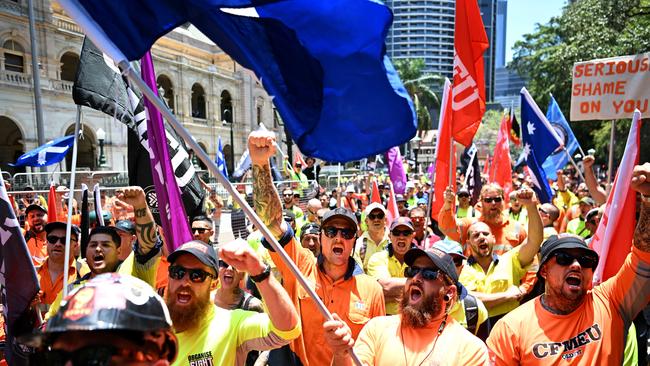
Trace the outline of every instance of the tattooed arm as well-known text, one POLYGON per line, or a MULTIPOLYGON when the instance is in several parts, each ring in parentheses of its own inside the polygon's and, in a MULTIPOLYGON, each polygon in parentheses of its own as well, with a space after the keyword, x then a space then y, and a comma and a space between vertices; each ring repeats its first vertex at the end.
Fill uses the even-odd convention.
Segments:
POLYGON ((254 131, 249 135, 248 144, 252 164, 253 180, 253 187, 254 207, 256 212, 264 223, 277 238, 281 236, 287 228, 282 216, 282 204, 278 193, 273 184, 270 166, 269 159, 275 152, 275 136, 273 132, 269 131, 254 131))
POLYGON ((650 252, 650 163, 646 163, 642 165, 635 166, 632 176, 631 188, 638 192, 642 195, 640 207, 640 214, 634 235, 634 239, 633 242, 635 247, 645 252, 650 252))
POLYGON ((154 221, 152 214, 147 206, 144 192, 141 187, 134 186, 125 188, 122 199, 125 202, 133 206, 135 218, 136 234, 138 241, 138 254, 145 255, 153 248, 157 238, 157 227, 154 221))

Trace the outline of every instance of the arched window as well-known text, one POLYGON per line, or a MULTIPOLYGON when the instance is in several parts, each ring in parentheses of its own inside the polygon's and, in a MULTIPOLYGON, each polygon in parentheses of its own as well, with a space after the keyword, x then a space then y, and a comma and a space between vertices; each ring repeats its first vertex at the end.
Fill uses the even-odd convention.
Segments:
POLYGON ((200 84, 196 83, 192 87, 191 108, 192 106, 192 117, 197 118, 206 119, 206 104, 205 93, 203 88, 200 84))
POLYGON ((24 48, 18 43, 13 40, 7 40, 3 45, 3 50, 5 61, 5 70, 10 71, 16 72, 23 73, 25 72, 24 59, 24 48))
MULTIPOLYGON (((77 147, 78 151, 77 160, 77 169, 86 168, 89 170, 95 170, 97 167, 97 162, 99 158, 99 147, 91 127, 85 124, 81 124, 81 130, 83 133, 83 138, 77 139, 77 147)), ((70 153, 65 156, 67 170, 70 171, 72 166, 72 154, 70 153)), ((65 136, 74 135, 76 125, 72 124, 66 129, 65 136)))
POLYGON ((61 68, 61 80, 69 81, 74 82, 79 63, 79 56, 72 52, 67 52, 60 58, 61 68))
POLYGON ((159 88, 159 94, 165 101, 172 112, 175 112, 174 107, 174 100, 173 85, 171 81, 167 76, 163 75, 159 75, 157 79, 157 83, 159 88))
POLYGON ((2 132, 0 135, 0 169, 4 172, 8 172, 12 174, 20 172, 25 172, 25 167, 13 167, 8 165, 8 163, 13 163, 23 154, 25 149, 24 144, 24 139, 21 131, 15 121, 5 116, 0 116, 0 126, 2 126, 2 132))
POLYGON ((220 107, 221 105, 221 120, 231 124, 234 121, 233 110, 232 99, 230 93, 225 89, 221 94, 220 107))

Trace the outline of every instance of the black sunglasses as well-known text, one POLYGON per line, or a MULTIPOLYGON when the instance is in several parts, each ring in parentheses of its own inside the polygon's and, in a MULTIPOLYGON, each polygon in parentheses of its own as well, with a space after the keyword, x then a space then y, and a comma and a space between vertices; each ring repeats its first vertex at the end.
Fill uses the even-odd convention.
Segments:
MULTIPOLYGON (((65 245, 65 241, 66 237, 64 236, 48 235, 46 238, 47 242, 51 244, 55 244, 58 242, 60 242, 65 245)), ((71 242, 73 241, 77 241, 77 240, 71 237, 71 242)))
POLYGON ((169 275, 171 279, 178 280, 182 280, 188 272, 189 276, 191 282, 196 283, 203 283, 209 277, 214 277, 214 275, 203 270, 199 269, 188 269, 178 265, 173 265, 169 267, 169 275))
POLYGON ((481 199, 486 203, 499 203, 503 201, 503 198, 501 197, 488 197, 481 199))
POLYGON ((452 259, 456 267, 461 266, 463 263, 463 259, 462 257, 452 256, 452 259))
POLYGON ((382 212, 378 212, 380 213, 374 214, 371 213, 367 215, 367 218, 371 220, 379 219, 383 219, 385 218, 385 214, 382 212))
POLYGON ((204 233, 209 229, 205 228, 192 228, 192 232, 194 232, 198 231, 199 234, 203 234, 204 233))
POLYGON ((440 271, 428 268, 422 268, 413 266, 405 267, 404 274, 405 278, 411 278, 415 277, 419 273, 421 273, 423 279, 428 280, 434 280, 438 278, 440 271))
POLYGON ((394 236, 398 236, 396 237, 402 236, 406 237, 410 236, 413 232, 413 231, 408 229, 406 230, 401 230, 395 229, 391 231, 391 234, 394 236))
POLYGON ((459 196, 457 197, 462 198, 468 198, 471 196, 468 194, 462 193, 457 195, 459 196))
POLYGON ((112 346, 98 345, 93 345, 70 352, 59 350, 52 350, 45 353, 44 356, 45 365, 50 366, 64 366, 69 360, 74 365, 84 365, 107 366, 111 364, 111 359, 113 356, 119 354, 117 348, 112 346))
POLYGON ((348 228, 338 228, 330 226, 328 227, 324 227, 322 230, 325 235, 329 238, 335 238, 340 231, 342 237, 349 240, 354 238, 356 234, 356 230, 348 228))
POLYGON ((218 262, 218 266, 222 268, 228 268, 230 265, 224 261, 223 260, 219 260, 218 262))
POLYGON ((592 255, 584 255, 576 256, 569 254, 565 252, 556 252, 552 254, 556 259, 557 264, 564 266, 568 266, 574 263, 576 259, 582 267, 587 268, 596 269, 598 263, 598 259, 592 255))

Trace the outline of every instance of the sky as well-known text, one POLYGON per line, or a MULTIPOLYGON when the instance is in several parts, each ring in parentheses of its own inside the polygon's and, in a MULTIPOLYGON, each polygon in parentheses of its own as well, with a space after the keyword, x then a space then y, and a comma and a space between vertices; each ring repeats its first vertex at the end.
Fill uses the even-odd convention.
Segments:
POLYGON ((523 39, 523 35, 535 31, 535 23, 545 24, 549 21, 551 17, 560 15, 562 11, 562 7, 566 4, 566 0, 508 0, 508 7, 506 31, 506 63, 511 61, 513 55, 512 48, 515 42, 523 39))

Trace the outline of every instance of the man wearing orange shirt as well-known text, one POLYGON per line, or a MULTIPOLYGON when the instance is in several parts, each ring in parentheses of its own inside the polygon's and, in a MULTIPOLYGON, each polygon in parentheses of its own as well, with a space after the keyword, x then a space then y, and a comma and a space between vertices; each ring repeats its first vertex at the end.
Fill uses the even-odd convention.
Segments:
POLYGON ((477 221, 485 222, 489 227, 491 232, 495 238, 495 244, 493 250, 494 254, 501 255, 519 245, 525 240, 527 236, 525 226, 516 221, 511 220, 504 213, 504 191, 498 184, 490 183, 482 187, 480 195, 480 199, 482 207, 481 215, 478 219, 468 217, 460 219, 455 219, 453 215, 452 210, 455 200, 455 195, 450 188, 446 189, 444 196, 445 202, 439 214, 439 226, 442 232, 451 239, 456 241, 464 245, 468 239, 468 230, 471 224, 477 221))
MULTIPOLYGON (((274 143, 275 135, 268 131, 255 131, 250 134, 248 142, 253 169, 253 182, 255 210, 262 220, 311 284, 330 312, 338 313, 352 329, 352 336, 356 337, 368 320, 376 316, 385 315, 384 299, 381 287, 376 280, 362 273, 361 269, 351 257, 358 228, 356 216, 346 208, 338 208, 326 212, 322 218, 320 235, 321 253, 317 258, 297 241, 292 230, 282 218, 282 204, 272 181, 269 159, 275 151, 274 143)), ((325 320, 319 311, 315 302, 300 286, 297 280, 266 241, 262 239, 283 279, 283 284, 300 315, 303 333, 289 345, 298 360, 286 360, 280 364, 287 365, 300 363, 305 366, 310 365, 328 365, 332 358, 332 350, 327 347, 322 325, 325 320)))
MULTIPOLYGON (((618 365, 622 363, 627 330, 635 317, 650 301, 650 163, 635 167, 630 186, 642 195, 640 215, 634 235, 633 247, 624 264, 617 274, 601 284, 592 288, 593 272, 599 261, 598 254, 588 247, 582 238, 568 234, 550 237, 542 247, 539 276, 545 280, 545 293, 526 303, 506 316, 496 325, 487 341, 493 365, 618 365)), ((611 243, 623 249, 630 243, 611 243)))
POLYGON ((41 206, 36 204, 31 204, 26 208, 25 212, 28 229, 25 233, 25 238, 30 255, 35 266, 41 265, 47 256, 46 233, 43 229, 47 223, 47 217, 46 219, 47 210, 41 206))
POLYGON ((451 365, 488 365, 488 354, 485 344, 448 315, 455 302, 460 300, 466 295, 466 291, 458 281, 458 276, 452 258, 447 254, 435 247, 425 251, 417 248, 408 251, 405 256, 405 262, 408 266, 404 272, 407 279, 400 305, 400 314, 396 316, 383 316, 371 319, 363 329, 355 343, 351 335, 350 328, 335 315, 334 320, 325 322, 324 327, 328 345, 335 351, 331 365, 352 365, 349 349, 354 344, 354 351, 364 365, 386 366, 451 365))

